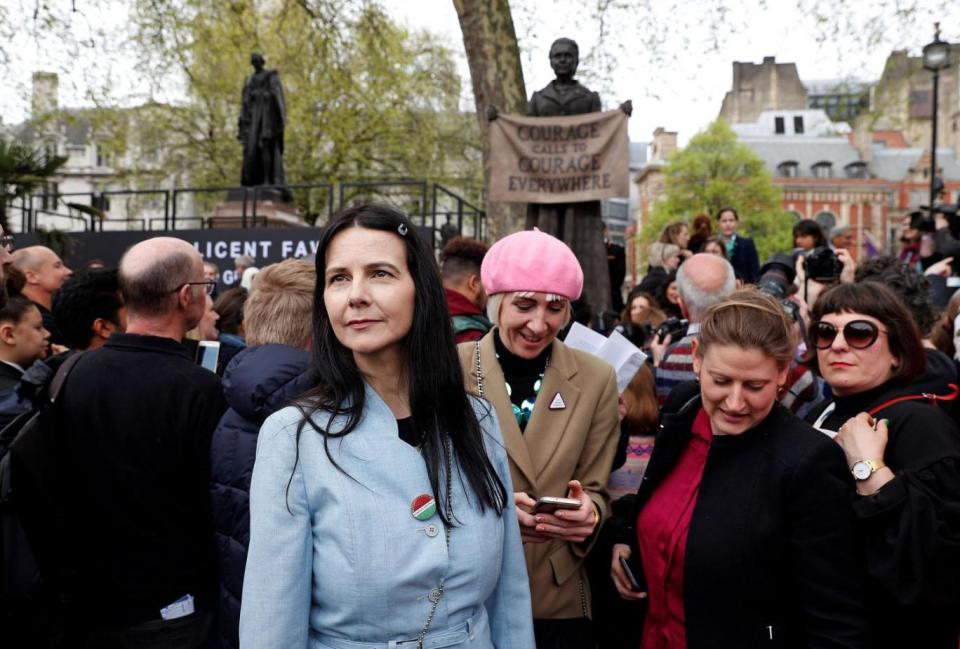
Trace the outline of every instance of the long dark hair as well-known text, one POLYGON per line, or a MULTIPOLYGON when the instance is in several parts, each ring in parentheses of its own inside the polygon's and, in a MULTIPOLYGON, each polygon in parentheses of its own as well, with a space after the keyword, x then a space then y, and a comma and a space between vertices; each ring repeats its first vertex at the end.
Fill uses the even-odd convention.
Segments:
MULTIPOLYGON (((453 465, 453 457, 447 458, 451 444, 463 475, 477 496, 481 510, 490 505, 499 515, 508 501, 506 491, 485 451, 480 425, 467 395, 441 281, 433 254, 403 214, 391 208, 378 205, 364 205, 343 210, 322 230, 316 254, 317 281, 314 300, 312 369, 315 386, 298 400, 297 405, 304 417, 297 431, 297 450, 299 454, 299 437, 307 423, 324 438, 324 448, 331 462, 340 469, 330 453, 327 440, 349 435, 360 422, 365 402, 364 381, 351 352, 335 336, 324 302, 326 254, 333 239, 346 228, 357 227, 388 232, 400 238, 406 246, 406 259, 415 287, 413 321, 405 340, 412 425, 422 443, 421 449, 440 516, 447 525, 446 489, 439 489, 441 467, 453 465), (341 430, 322 429, 311 417, 321 411, 347 418, 341 430)), ((485 416, 493 416, 489 408, 485 416)))

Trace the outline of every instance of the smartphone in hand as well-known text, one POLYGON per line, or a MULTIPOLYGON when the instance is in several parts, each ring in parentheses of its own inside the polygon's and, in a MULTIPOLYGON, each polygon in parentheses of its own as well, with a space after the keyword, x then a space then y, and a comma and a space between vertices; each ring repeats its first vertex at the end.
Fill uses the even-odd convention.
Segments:
POLYGON ((626 559, 621 556, 619 560, 621 566, 624 571, 633 590, 637 592, 641 592, 642 590, 628 563, 626 559))
POLYGON ((579 509, 581 505, 581 501, 577 499, 544 496, 538 499, 536 506, 534 508, 534 513, 553 513, 558 510, 575 510, 579 509))

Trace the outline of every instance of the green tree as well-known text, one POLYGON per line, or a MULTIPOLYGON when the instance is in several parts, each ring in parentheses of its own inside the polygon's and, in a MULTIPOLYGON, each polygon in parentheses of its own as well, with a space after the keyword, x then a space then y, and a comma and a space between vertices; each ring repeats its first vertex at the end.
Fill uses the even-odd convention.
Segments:
POLYGON ((236 136, 241 91, 252 51, 264 53, 268 67, 279 69, 287 103, 285 163, 290 183, 416 177, 470 188, 479 195, 480 169, 473 161, 479 158, 479 134, 474 124, 459 113, 460 81, 450 52, 434 43, 426 33, 412 32, 395 25, 377 4, 326 0, 282 0, 269 4, 199 0, 154 1, 136 0, 136 41, 141 47, 143 72, 157 73, 169 83, 185 78, 189 101, 182 105, 156 105, 151 120, 139 120, 137 133, 125 135, 141 142, 165 142, 168 172, 184 172, 194 185, 239 184, 242 155, 236 136))
MULTIPOLYGON (((278 0, 271 2, 200 0, 131 0, 129 50, 134 55, 151 99, 134 108, 119 108, 108 92, 96 97, 97 107, 80 111, 120 179, 132 188, 234 186, 239 184, 243 149, 236 135, 244 78, 251 73, 250 56, 255 50, 265 55, 267 67, 279 70, 286 97, 285 165, 289 183, 414 179, 450 185, 474 203, 481 202, 482 173, 479 130, 472 116, 459 111, 461 83, 452 54, 426 32, 410 31, 395 24, 377 2, 356 0, 278 0)), ((294 199, 307 214, 324 213, 330 195, 324 190, 296 190, 294 199)), ((421 208, 415 191, 401 189, 363 197, 392 201, 411 212, 421 208)), ((223 194, 194 195, 202 212, 223 198, 223 194)), ((102 0, 87 0, 102 11, 110 7, 102 0)), ((51 34, 63 18, 50 16, 51 34)), ((71 116, 60 114, 47 118, 61 122, 71 116)))
POLYGON ((663 226, 675 220, 690 220, 697 214, 706 213, 713 217, 720 208, 731 206, 737 210, 741 220, 738 232, 754 238, 762 262, 775 252, 791 249, 793 220, 782 206, 782 192, 773 182, 762 161, 747 147, 739 142, 731 128, 721 119, 693 137, 685 148, 674 153, 664 168, 664 196, 654 204, 651 217, 637 237, 644 245, 656 241, 663 226))
POLYGON ((0 223, 5 231, 10 232, 7 220, 7 207, 13 200, 27 195, 52 176, 56 174, 58 169, 66 162, 66 158, 55 156, 50 157, 25 145, 7 142, 4 138, 0 138, 0 223))

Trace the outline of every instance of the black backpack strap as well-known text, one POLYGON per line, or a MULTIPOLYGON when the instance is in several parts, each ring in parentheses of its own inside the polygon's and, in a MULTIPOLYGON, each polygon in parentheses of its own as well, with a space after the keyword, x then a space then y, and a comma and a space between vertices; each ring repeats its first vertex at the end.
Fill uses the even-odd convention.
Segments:
POLYGON ((49 393, 49 403, 55 402, 66 381, 68 376, 84 352, 79 351, 68 357, 57 371, 51 382, 49 393))

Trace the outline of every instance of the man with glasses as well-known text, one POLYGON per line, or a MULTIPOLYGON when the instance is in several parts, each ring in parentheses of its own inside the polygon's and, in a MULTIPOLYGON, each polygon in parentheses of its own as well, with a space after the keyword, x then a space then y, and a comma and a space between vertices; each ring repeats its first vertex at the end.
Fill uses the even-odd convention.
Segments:
POLYGON ((184 335, 200 321, 212 282, 205 280, 201 255, 181 239, 158 237, 137 244, 125 253, 119 268, 120 289, 127 312, 127 332, 112 334, 103 347, 85 353, 74 367, 54 408, 55 438, 62 453, 57 465, 64 481, 64 509, 69 513, 61 547, 69 547, 77 577, 74 618, 83 628, 68 629, 78 635, 76 646, 107 646, 192 648, 201 646, 209 632, 216 585, 216 564, 209 496, 209 449, 212 432, 226 408, 218 376, 197 366, 181 344, 184 335))
POLYGON ((700 318, 707 308, 737 288, 733 267, 727 260, 711 254, 701 253, 689 258, 679 269, 676 278, 681 313, 690 323, 684 335, 673 341, 669 335, 664 341, 656 340, 651 347, 656 368, 656 391, 658 402, 662 405, 672 388, 682 382, 696 379, 696 373, 693 368, 692 341, 699 334, 700 318))

